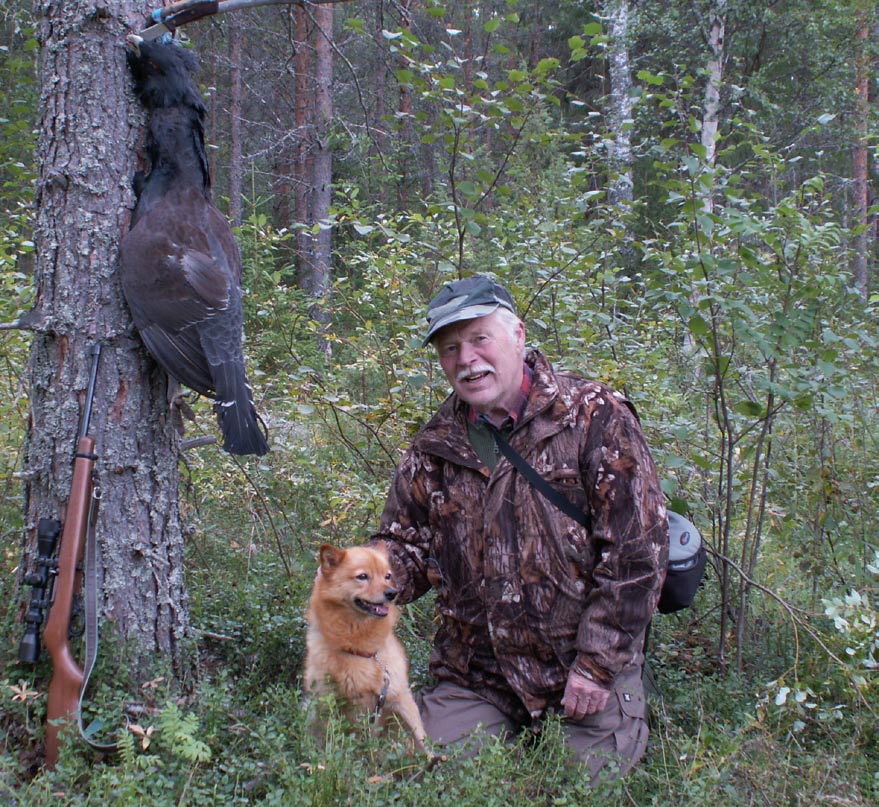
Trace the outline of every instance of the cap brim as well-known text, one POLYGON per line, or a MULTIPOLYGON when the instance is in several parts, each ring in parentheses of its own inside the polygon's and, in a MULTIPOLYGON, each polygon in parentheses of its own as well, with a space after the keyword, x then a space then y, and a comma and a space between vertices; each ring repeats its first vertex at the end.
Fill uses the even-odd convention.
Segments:
POLYGON ((431 324, 427 334, 424 339, 422 347, 427 346, 439 330, 451 324, 462 321, 474 319, 490 315, 502 306, 499 302, 491 304, 474 305, 460 309, 440 318, 431 324))

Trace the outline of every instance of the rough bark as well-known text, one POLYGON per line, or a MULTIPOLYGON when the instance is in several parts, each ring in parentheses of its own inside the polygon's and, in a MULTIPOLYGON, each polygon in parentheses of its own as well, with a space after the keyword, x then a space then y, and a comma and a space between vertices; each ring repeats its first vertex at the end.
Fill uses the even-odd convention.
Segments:
MULTIPOLYGON (((402 158, 399 163, 398 202, 401 207, 409 205, 409 156, 412 152, 413 133, 412 128, 412 91, 406 84, 400 84, 399 91, 398 116, 400 120, 398 153, 402 158)), ((411 0, 404 0, 397 6, 400 14, 400 30, 410 33, 412 28, 411 0)))
POLYGON ((310 198, 312 183, 312 165, 309 146, 310 137, 311 97, 308 80, 311 61, 310 42, 310 20, 304 7, 297 5, 294 9, 295 25, 295 95, 294 122, 296 134, 294 154, 294 220, 299 227, 296 234, 298 260, 297 273, 300 287, 310 271, 311 259, 311 241, 308 230, 312 223, 310 219, 310 198))
MULTIPOLYGON (((330 210, 332 195, 332 145, 330 141, 333 114, 332 103, 333 62, 332 53, 333 23, 333 5, 328 4, 317 6, 314 11, 315 27, 315 148, 313 182, 312 211, 311 219, 317 225, 312 231, 312 256, 311 277, 308 290, 314 302, 312 313, 313 318, 324 326, 330 323, 329 297, 331 288, 332 262, 332 229, 329 225, 330 210)), ((322 345, 325 352, 329 354, 329 343, 322 345)))
POLYGON ((165 382, 133 332, 117 275, 117 245, 127 226, 132 200, 130 184, 143 114, 130 91, 123 44, 125 33, 141 22, 143 9, 124 4, 113 8, 87 0, 69 0, 63 4, 45 1, 37 4, 41 43, 41 120, 38 144, 39 175, 37 188, 34 335, 28 370, 31 418, 23 454, 26 566, 35 553, 33 530, 39 517, 64 518, 72 472, 72 459, 89 367, 89 345, 98 340, 105 346, 98 374, 90 432, 97 442, 96 478, 102 494, 97 527, 102 585, 99 598, 105 619, 132 650, 124 665, 140 678, 150 675, 155 658, 172 667, 168 672, 181 678, 192 669, 184 640, 188 630, 188 602, 183 576, 182 534, 178 509, 178 457, 175 433, 166 415, 165 382))

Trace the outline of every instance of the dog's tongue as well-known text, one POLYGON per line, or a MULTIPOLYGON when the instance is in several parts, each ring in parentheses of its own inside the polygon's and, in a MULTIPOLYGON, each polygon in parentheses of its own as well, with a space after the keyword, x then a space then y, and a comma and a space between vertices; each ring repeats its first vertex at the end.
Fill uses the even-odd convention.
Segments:
POLYGON ((383 617, 388 615, 389 611, 389 606, 385 605, 374 605, 373 607, 374 611, 377 616, 381 616, 383 617))

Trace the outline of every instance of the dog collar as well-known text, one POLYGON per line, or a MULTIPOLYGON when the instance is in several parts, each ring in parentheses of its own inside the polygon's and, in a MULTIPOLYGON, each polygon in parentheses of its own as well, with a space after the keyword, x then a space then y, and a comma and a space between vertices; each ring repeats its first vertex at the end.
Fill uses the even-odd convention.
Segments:
POLYGON ((343 648, 343 652, 363 658, 370 659, 376 659, 376 653, 371 653, 350 648, 343 648))

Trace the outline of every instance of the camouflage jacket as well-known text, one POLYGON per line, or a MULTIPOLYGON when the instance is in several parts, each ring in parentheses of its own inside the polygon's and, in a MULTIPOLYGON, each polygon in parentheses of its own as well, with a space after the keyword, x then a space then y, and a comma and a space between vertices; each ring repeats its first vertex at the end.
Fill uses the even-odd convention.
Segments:
POLYGON ((600 384, 565 373, 555 373, 541 353, 534 351, 525 360, 535 373, 525 414, 509 438, 513 447, 555 487, 592 515, 591 533, 553 506, 501 456, 493 473, 480 461, 467 436, 466 405, 453 393, 418 435, 398 466, 375 539, 387 540, 401 588, 400 602, 410 601, 435 588, 440 621, 430 662, 431 673, 477 691, 515 719, 523 722, 559 704, 571 666, 609 687, 619 673, 642 665, 644 632, 657 604, 667 559, 668 544, 666 512, 656 470, 637 421, 619 394, 600 384))

